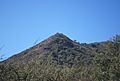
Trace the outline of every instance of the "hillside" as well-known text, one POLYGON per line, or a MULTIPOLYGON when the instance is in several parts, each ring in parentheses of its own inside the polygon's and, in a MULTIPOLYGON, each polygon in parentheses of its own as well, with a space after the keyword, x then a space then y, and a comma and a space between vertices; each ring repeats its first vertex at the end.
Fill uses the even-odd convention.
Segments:
MULTIPOLYGON (((2 61, 0 64, 0 81, 102 81, 102 77, 101 80, 96 75, 97 71, 99 71, 98 68, 101 69, 99 68, 105 65, 98 66, 97 67, 96 62, 97 64, 109 63, 109 61, 103 61, 108 58, 103 59, 104 56, 105 55, 113 53, 117 54, 118 56, 116 57, 120 56, 119 51, 120 51, 119 46, 116 48, 114 48, 114 42, 112 41, 98 42, 89 44, 83 43, 79 43, 75 41, 72 40, 63 34, 61 33, 56 33, 56 34, 50 37, 36 45, 30 48, 25 50, 22 52, 18 54, 14 55, 6 60, 2 61), (99 55, 102 55, 103 53, 103 56, 99 56, 102 57, 98 59, 99 55), (118 49, 117 51, 114 50, 118 49)), ((105 80, 107 81, 111 81, 120 81, 120 76, 119 74, 120 72, 116 72, 119 73, 114 77, 115 79, 113 80, 113 76, 105 80)), ((117 67, 116 65, 118 71, 120 70, 119 66, 120 64, 119 60, 115 61, 117 63, 117 67)), ((99 76, 103 77, 105 76, 101 75, 99 76)), ((112 59, 112 63, 114 60, 115 59, 112 59)), ((108 67, 111 69, 112 66, 108 67)), ((114 57, 113 55, 110 59, 110 61, 112 57, 114 57)), ((107 69, 104 71, 107 72, 107 69)), ((110 57, 108 56, 107 56, 105 57, 110 57)), ((97 75, 99 75, 100 71, 99 73, 97 75)))

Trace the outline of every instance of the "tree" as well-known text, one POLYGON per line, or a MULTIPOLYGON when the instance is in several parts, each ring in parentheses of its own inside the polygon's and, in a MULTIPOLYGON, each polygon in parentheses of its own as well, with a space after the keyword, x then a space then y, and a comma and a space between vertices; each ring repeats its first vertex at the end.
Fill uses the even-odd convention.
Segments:
POLYGON ((117 36, 114 36, 111 42, 113 43, 111 44, 109 44, 109 49, 111 50, 104 52, 106 53, 100 53, 95 55, 93 62, 95 67, 95 81, 120 81, 120 35, 115 35, 117 36))
POLYGON ((115 35, 114 37, 113 35, 112 42, 119 44, 120 44, 120 35, 115 35))

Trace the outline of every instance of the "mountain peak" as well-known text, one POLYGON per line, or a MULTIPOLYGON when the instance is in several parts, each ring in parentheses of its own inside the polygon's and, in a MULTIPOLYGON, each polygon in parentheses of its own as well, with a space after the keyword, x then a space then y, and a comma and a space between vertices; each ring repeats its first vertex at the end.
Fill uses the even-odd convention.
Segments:
POLYGON ((43 41, 38 44, 39 46, 47 48, 51 48, 56 46, 57 45, 69 47, 73 47, 73 41, 65 35, 61 33, 57 33, 53 35, 43 41))
POLYGON ((57 33, 51 36, 45 40, 43 41, 46 42, 55 42, 53 43, 57 42, 64 41, 69 41, 70 42, 71 41, 72 43, 72 40, 62 33, 57 33))
POLYGON ((57 33, 55 34, 48 38, 68 38, 69 39, 67 36, 62 33, 57 33))
POLYGON ((54 36, 59 37, 63 37, 66 36, 62 33, 58 33, 58 31, 54 36))

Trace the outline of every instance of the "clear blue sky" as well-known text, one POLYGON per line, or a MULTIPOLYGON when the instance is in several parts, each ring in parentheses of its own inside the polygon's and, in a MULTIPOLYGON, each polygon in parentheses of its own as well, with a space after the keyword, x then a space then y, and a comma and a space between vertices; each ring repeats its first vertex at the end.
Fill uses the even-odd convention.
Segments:
POLYGON ((8 57, 34 45, 34 43, 37 39, 39 42, 52 35, 56 33, 57 32, 61 32, 63 33, 72 39, 74 39, 80 42, 81 43, 86 42, 88 43, 98 41, 103 41, 108 39, 114 35, 116 34, 120 34, 120 0, 0 0, 0 46, 1 46, 5 45, 3 49, 0 52, 1 54, 5 54, 5 57, 8 57))

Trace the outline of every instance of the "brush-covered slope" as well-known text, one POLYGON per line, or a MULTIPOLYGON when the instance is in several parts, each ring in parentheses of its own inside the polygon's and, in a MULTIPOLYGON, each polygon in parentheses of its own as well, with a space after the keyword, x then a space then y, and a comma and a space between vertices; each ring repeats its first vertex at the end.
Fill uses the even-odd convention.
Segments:
MULTIPOLYGON (((56 34, 52 36, 38 44, 20 53, 15 55, 0 63, 0 81, 103 81, 101 80, 97 80, 96 77, 96 71, 98 71, 100 70, 95 68, 97 68, 97 64, 101 63, 101 57, 104 62, 105 59, 101 55, 96 61, 96 55, 112 53, 111 50, 113 46, 113 42, 104 42, 87 44, 85 43, 81 44, 77 42, 70 39, 66 36, 61 33, 56 33, 56 34)), ((119 80, 115 80, 113 81, 117 81, 119 80)), ((101 75, 101 76, 105 77, 102 75, 101 75)))
POLYGON ((59 64, 63 64, 68 63, 72 65, 78 63, 78 62, 89 63, 90 61, 90 55, 91 57, 94 53, 95 55, 95 50, 91 48, 89 47, 91 46, 85 46, 83 43, 83 45, 78 43, 74 41, 73 41, 66 36, 61 33, 56 33, 56 34, 52 36, 38 44, 20 53, 15 55, 4 61, 6 63, 14 64, 15 65, 19 64, 24 65, 34 61, 38 61, 47 57, 47 56, 51 56, 55 62, 56 61, 59 64))

